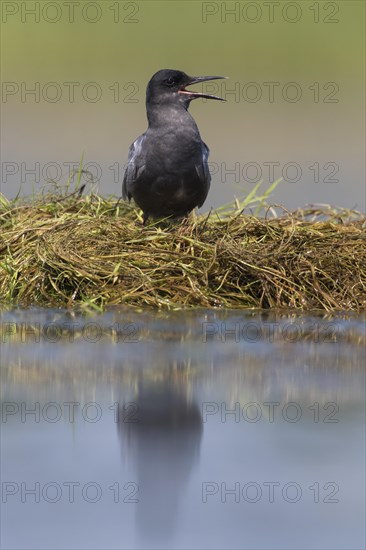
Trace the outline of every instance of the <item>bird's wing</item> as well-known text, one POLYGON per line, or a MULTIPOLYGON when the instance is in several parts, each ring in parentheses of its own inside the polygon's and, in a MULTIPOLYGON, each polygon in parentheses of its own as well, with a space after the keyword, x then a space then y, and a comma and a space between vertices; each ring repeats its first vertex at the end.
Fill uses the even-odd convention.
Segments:
POLYGON ((144 140, 145 135, 143 134, 133 142, 129 149, 128 160, 124 175, 122 187, 122 195, 124 200, 130 200, 132 195, 131 194, 130 189, 133 184, 138 177, 142 174, 145 169, 145 164, 144 160, 141 155, 142 144, 144 140))
MULTIPOLYGON (((200 165, 196 166, 196 170, 198 175, 200 179, 207 187, 207 193, 210 186, 211 176, 209 171, 208 160, 210 150, 206 144, 202 140, 202 162, 200 165)), ((198 208, 202 206, 206 198, 206 195, 201 204, 198 204, 198 208)))

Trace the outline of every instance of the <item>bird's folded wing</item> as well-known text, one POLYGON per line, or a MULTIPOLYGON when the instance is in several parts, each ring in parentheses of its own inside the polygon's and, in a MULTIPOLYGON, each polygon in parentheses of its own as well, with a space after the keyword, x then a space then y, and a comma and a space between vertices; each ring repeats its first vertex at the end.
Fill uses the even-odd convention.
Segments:
POLYGON ((129 150, 127 166, 125 171, 124 176, 122 187, 122 193, 123 199, 131 200, 131 187, 138 177, 142 174, 145 169, 145 162, 143 157, 141 153, 142 144, 145 136, 142 135, 134 141, 131 146, 129 150))
MULTIPOLYGON (((207 192, 210 185, 211 178, 208 165, 209 149, 207 145, 202 141, 202 163, 195 166, 197 173, 202 183, 205 183, 208 187, 207 192)), ((200 205, 198 203, 198 208, 202 206, 204 202, 206 197, 205 197, 200 205)))

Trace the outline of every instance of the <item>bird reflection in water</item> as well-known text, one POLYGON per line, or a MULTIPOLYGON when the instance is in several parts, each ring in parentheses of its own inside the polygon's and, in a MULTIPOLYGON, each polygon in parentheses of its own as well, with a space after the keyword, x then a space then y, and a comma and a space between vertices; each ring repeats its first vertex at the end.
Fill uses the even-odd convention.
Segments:
POLYGON ((183 379, 177 381, 177 372, 183 373, 185 366, 180 364, 177 370, 170 368, 166 378, 158 381, 145 380, 142 372, 138 385, 137 395, 128 406, 119 404, 117 427, 123 453, 135 469, 139 488, 136 509, 136 524, 139 534, 144 538, 159 540, 168 539, 173 535, 179 511, 179 501, 184 494, 193 466, 198 459, 203 429, 201 413, 197 404, 187 397, 187 386, 183 379))

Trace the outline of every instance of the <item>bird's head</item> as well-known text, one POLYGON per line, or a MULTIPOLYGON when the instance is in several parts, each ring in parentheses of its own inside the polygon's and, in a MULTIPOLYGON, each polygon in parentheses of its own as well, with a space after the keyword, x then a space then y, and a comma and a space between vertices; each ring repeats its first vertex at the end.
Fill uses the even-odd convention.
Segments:
POLYGON ((147 104, 152 103, 164 105, 165 104, 182 104, 187 108, 191 100, 198 98, 214 99, 222 101, 226 101, 218 96, 187 90, 186 87, 201 82, 226 78, 221 76, 204 76, 192 77, 183 72, 178 70, 164 69, 155 73, 149 82, 147 87, 146 96, 147 104))

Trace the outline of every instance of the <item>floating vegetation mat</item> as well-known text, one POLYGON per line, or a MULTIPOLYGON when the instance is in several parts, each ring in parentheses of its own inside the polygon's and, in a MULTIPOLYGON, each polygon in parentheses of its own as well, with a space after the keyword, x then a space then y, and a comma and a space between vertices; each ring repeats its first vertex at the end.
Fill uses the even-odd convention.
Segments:
POLYGON ((185 220, 164 220, 142 227, 139 211, 125 203, 92 194, 84 197, 74 194, 68 195, 44 195, 32 198, 31 202, 8 201, 0 195, 0 302, 25 306, 34 305, 71 307, 82 304, 99 308, 109 305, 124 304, 133 306, 172 309, 191 307, 252 308, 291 308, 333 310, 360 310, 366 307, 366 217, 358 212, 332 208, 326 205, 301 209, 291 213, 279 208, 271 208, 263 218, 245 214, 239 203, 230 208, 216 210, 207 215, 191 217, 185 220))

